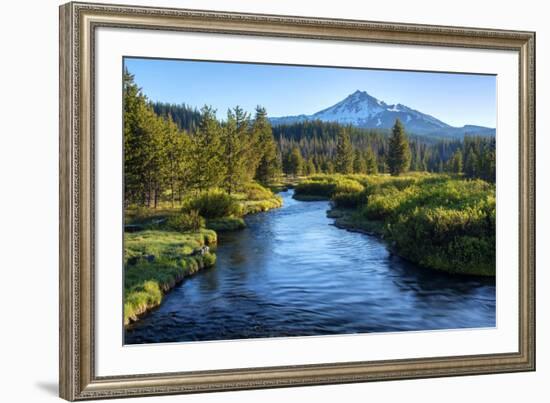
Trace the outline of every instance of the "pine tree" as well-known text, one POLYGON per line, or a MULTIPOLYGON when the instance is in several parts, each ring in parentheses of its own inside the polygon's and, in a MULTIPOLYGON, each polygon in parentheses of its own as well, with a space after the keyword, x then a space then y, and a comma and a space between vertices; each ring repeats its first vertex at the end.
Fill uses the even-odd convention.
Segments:
POLYGON ((140 150, 141 136, 138 134, 142 131, 139 116, 145 108, 145 98, 141 93, 139 88, 134 81, 134 76, 125 69, 123 79, 124 103, 124 176, 125 174, 124 186, 125 204, 136 203, 145 204, 145 193, 142 169, 146 155, 140 150))
POLYGON ((125 160, 124 164, 125 176, 125 200, 127 204, 133 202, 143 205, 156 207, 162 190, 164 178, 165 150, 163 142, 163 135, 165 128, 164 120, 156 115, 145 97, 135 83, 133 76, 126 70, 123 77, 124 93, 124 142, 125 160))
POLYGON ((338 133, 336 151, 335 163, 336 171, 343 174, 353 173, 353 164, 354 156, 350 136, 347 130, 341 128, 338 133))
POLYGON ((496 142, 495 138, 465 136, 463 143, 463 150, 464 156, 463 171, 466 178, 480 178, 494 183, 496 178, 496 161, 495 163, 496 142))
POLYGON ((451 171, 454 173, 458 174, 462 173, 463 166, 463 162, 462 153, 460 150, 456 150, 451 159, 451 171))
POLYGON ((200 112, 197 109, 183 103, 181 104, 175 104, 159 102, 152 102, 151 105, 156 114, 165 118, 166 119, 170 116, 171 118, 180 130, 185 130, 193 133, 197 128, 200 122, 201 116, 200 112))
POLYGON ((191 138, 191 152, 192 158, 190 162, 190 175, 193 187, 202 190, 212 187, 220 186, 226 172, 226 166, 222 158, 224 151, 222 143, 222 128, 215 115, 215 110, 210 107, 206 106, 201 109, 201 119, 198 130, 191 138))
POLYGON ((312 158, 308 158, 305 163, 303 173, 306 175, 314 175, 316 172, 316 168, 312 158))
POLYGON ((484 179, 495 184, 496 180, 496 138, 492 138, 488 141, 487 148, 485 154, 485 177, 484 179))
POLYGON ((257 180, 267 185, 276 175, 278 171, 278 157, 277 146, 274 140, 270 123, 267 117, 266 109, 259 106, 256 109, 256 114, 252 128, 253 132, 257 133, 258 142, 259 146, 257 151, 260 157, 258 163, 255 176, 257 180))
POLYGON ((367 165, 365 159, 361 153, 357 148, 354 153, 353 169, 354 173, 366 173, 367 171, 367 165))
POLYGON ((404 128, 399 119, 396 119, 389 142, 389 147, 387 159, 388 167, 391 175, 397 176, 404 172, 408 171, 410 164, 411 155, 409 147, 408 139, 404 131, 404 128))
POLYGON ((335 167, 332 161, 328 160, 325 165, 325 170, 324 168, 325 173, 330 174, 336 173, 335 172, 335 167))
POLYGON ((145 175, 144 180, 146 184, 147 194, 147 205, 154 208, 157 208, 166 180, 166 173, 164 168, 166 164, 166 150, 164 142, 164 138, 166 127, 164 120, 156 115, 148 104, 142 116, 144 120, 143 124, 144 132, 142 138, 143 139, 142 146, 148 156, 145 164, 143 167, 145 175))
POLYGON ((465 176, 469 178, 474 178, 476 177, 478 173, 477 168, 477 156, 473 150, 471 149, 470 148, 466 154, 466 157, 463 169, 464 171, 465 176))
POLYGON ((248 141, 248 131, 250 122, 248 114, 238 106, 232 110, 228 110, 227 115, 227 121, 223 127, 221 139, 222 147, 222 157, 224 168, 224 175, 222 183, 225 190, 230 194, 238 190, 247 182, 251 179, 250 166, 248 165, 249 161, 249 153, 251 145, 248 141))
POLYGON ((369 147, 365 155, 366 171, 367 174, 376 174, 378 171, 378 165, 376 157, 371 147, 369 147))
POLYGON ((288 157, 288 173, 294 176, 298 176, 302 174, 303 168, 303 159, 299 149, 296 145, 292 150, 288 157))
POLYGON ((188 174, 189 164, 187 151, 189 147, 189 138, 187 134, 179 131, 177 125, 172 119, 171 114, 168 114, 165 124, 165 138, 163 139, 165 147, 165 156, 164 173, 170 193, 172 207, 174 207, 176 198, 176 194, 179 194, 188 187, 188 174))

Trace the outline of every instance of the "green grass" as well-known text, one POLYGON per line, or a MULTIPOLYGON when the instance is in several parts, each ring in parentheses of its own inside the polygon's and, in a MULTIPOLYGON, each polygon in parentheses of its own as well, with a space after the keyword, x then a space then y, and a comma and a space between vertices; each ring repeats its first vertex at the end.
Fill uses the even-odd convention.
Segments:
POLYGON ((245 186, 245 188, 240 192, 233 194, 232 197, 236 200, 240 207, 241 216, 268 211, 268 210, 281 207, 283 203, 281 197, 274 194, 271 190, 256 183, 252 183, 245 186))
POLYGON ((196 232, 183 233, 168 231, 147 231, 125 234, 125 285, 124 321, 126 325, 133 321, 137 320, 140 315, 160 304, 164 295, 185 277, 194 273, 201 269, 213 266, 216 258, 214 253, 208 252, 203 255, 193 253, 198 248, 205 245, 215 247, 217 240, 216 234, 213 230, 202 229, 196 232))
POLYGON ((162 202, 156 209, 141 206, 131 205, 125 209, 125 224, 145 226, 149 226, 159 220, 165 220, 167 216, 174 214, 182 208, 177 203, 173 208, 170 202, 162 202))
POLYGON ((336 203, 339 207, 355 207, 359 202, 365 189, 363 184, 359 182, 355 176, 351 175, 333 175, 318 174, 309 177, 296 185, 294 199, 305 201, 324 200, 330 199, 336 203))
POLYGON ((468 181, 443 177, 438 180, 426 180, 407 187, 397 193, 387 192, 372 195, 363 214, 368 218, 379 217, 386 222, 385 235, 393 242, 398 253, 408 259, 430 268, 461 274, 495 275, 495 238, 496 234, 495 217, 495 189, 493 185, 480 180, 468 181))
POLYGON ((213 219, 207 220, 206 225, 207 228, 218 232, 229 231, 233 231, 242 229, 246 227, 245 221, 240 217, 221 217, 223 218, 213 219))
POLYGON ((183 255, 188 255, 192 253, 194 249, 204 245, 216 245, 217 241, 217 237, 215 231, 206 229, 202 229, 196 232, 190 232, 182 233, 174 231, 167 231, 149 230, 132 233, 125 233, 125 261, 140 259, 144 259, 148 256, 162 257, 169 259, 177 258, 183 255))
POLYGON ((274 196, 273 192, 269 189, 264 187, 257 183, 253 182, 245 185, 242 191, 246 195, 246 200, 257 201, 267 200, 273 198, 274 196))
POLYGON ((355 209, 351 208, 337 208, 335 207, 327 212, 327 217, 334 219, 334 222, 337 227, 367 234, 383 236, 384 232, 384 221, 370 220, 366 218, 355 209))
POLYGON ((317 175, 309 178, 295 188, 300 199, 330 197, 335 208, 331 214, 337 226, 382 235, 397 254, 424 267, 453 273, 495 276, 495 185, 479 180, 465 180, 457 176, 441 174, 414 173, 398 177, 383 175, 317 175))
POLYGON ((282 200, 279 196, 273 195, 271 198, 262 200, 246 200, 242 202, 243 213, 246 215, 249 214, 255 214, 260 212, 264 212, 276 208, 281 208, 283 203, 282 200))
POLYGON ((205 227, 206 220, 201 216, 197 210, 192 210, 169 216, 163 224, 167 228, 176 231, 182 232, 193 231, 197 231, 205 227))
POLYGON ((271 190, 254 182, 248 184, 240 191, 230 195, 219 189, 212 189, 202 192, 188 194, 182 201, 177 203, 172 207, 170 202, 162 201, 157 209, 133 206, 126 209, 125 224, 136 226, 138 230, 180 230, 193 229, 204 226, 219 231, 241 229, 245 227, 243 216, 266 211, 283 206, 282 198, 275 194, 271 190), (203 224, 200 218, 204 218, 207 223, 203 224), (193 215, 198 214, 199 218, 193 215))

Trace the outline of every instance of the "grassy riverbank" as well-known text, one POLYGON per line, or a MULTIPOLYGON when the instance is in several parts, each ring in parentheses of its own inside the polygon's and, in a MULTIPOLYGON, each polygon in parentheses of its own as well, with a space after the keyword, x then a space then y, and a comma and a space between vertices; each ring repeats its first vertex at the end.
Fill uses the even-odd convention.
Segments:
POLYGON ((215 231, 234 230, 242 229, 245 225, 243 218, 246 215, 265 211, 282 206, 282 199, 270 190, 256 183, 247 184, 241 192, 236 192, 230 195, 219 189, 212 189, 192 194, 174 203, 167 201, 160 202, 156 208, 149 208, 133 205, 126 208, 125 213, 125 222, 127 230, 166 229, 168 225, 173 229, 178 229, 176 221, 184 215, 194 211, 204 220, 204 226, 215 231))
POLYGON ((245 227, 244 216, 283 206, 282 199, 269 190, 257 184, 249 184, 241 192, 230 195, 220 190, 214 189, 194 194, 173 205, 169 202, 162 202, 156 209, 131 206, 126 209, 125 222, 127 230, 124 235, 125 290, 124 309, 124 323, 127 325, 162 302, 163 296, 186 277, 216 264, 215 248, 217 244, 217 231, 237 230, 245 227))
POLYGON ((125 285, 124 321, 125 325, 137 320, 140 315, 157 306, 161 303, 163 295, 174 287, 186 277, 200 270, 214 265, 216 258, 215 254, 209 251, 216 245, 217 237, 215 231, 204 229, 193 232, 180 233, 173 231, 154 231, 150 230, 125 234, 125 285), (209 250, 201 250, 202 246, 209 246, 209 250))
POLYGON ((298 184, 295 189, 296 198, 303 200, 308 197, 331 199, 334 207, 330 214, 338 227, 380 235, 384 238, 395 253, 424 267, 452 273, 495 276, 495 186, 482 180, 465 180, 457 176, 424 173, 395 177, 379 175, 315 175, 298 184))

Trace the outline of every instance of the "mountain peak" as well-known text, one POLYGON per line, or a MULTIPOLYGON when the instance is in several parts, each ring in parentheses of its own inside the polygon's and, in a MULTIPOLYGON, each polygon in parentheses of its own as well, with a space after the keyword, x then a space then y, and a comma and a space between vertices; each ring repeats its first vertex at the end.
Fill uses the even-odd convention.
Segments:
POLYGON ((377 99, 372 96, 366 91, 362 90, 364 91, 358 89, 354 92, 346 97, 347 98, 366 98, 377 99))
MULTIPOLYGON (((398 117, 409 132, 417 134, 426 134, 433 135, 438 134, 456 136, 464 135, 465 128, 455 128, 431 116, 399 103, 389 105, 371 95, 367 91, 358 89, 335 104, 311 115, 290 116, 278 118, 271 118, 272 124, 285 124, 303 121, 316 120, 327 122, 332 122, 366 128, 388 129, 392 127, 398 117)), ((482 131, 494 134, 495 129, 485 128, 475 128, 474 132, 482 131)))

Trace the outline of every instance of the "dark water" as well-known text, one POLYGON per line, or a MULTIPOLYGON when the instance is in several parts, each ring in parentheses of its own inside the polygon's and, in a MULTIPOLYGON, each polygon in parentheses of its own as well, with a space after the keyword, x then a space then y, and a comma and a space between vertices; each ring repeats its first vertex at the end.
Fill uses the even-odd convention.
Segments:
POLYGON ((126 344, 165 342, 355 333, 488 327, 495 327, 495 285, 492 279, 452 276, 416 267, 389 253, 383 242, 374 237, 337 229, 326 215, 328 202, 300 202, 291 198, 292 190, 281 194, 285 200, 283 208, 247 217, 248 229, 220 235, 216 267, 199 273, 188 279, 166 296, 161 306, 138 322, 126 334, 126 344))

